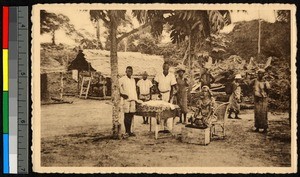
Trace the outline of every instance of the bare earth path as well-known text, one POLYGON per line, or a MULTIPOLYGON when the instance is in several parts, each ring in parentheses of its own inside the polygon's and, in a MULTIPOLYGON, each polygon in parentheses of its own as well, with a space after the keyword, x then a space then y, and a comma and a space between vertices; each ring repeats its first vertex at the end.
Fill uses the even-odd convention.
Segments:
MULTIPOLYGON (((139 166, 152 167, 245 167, 253 167, 290 166, 291 157, 290 128, 287 113, 269 113, 269 133, 265 134, 252 132, 253 120, 253 110, 242 111, 241 116, 242 120, 229 120, 226 129, 228 137, 224 140, 214 140, 207 146, 195 145, 182 143, 175 137, 168 135, 163 135, 157 140, 154 139, 154 133, 149 133, 149 126, 141 124, 143 118, 139 117, 135 117, 135 131, 138 136, 123 140, 112 140, 108 138, 111 130, 111 106, 108 101, 86 100, 74 99, 74 104, 66 104, 48 105, 42 106, 42 116, 41 120, 42 132, 42 143, 41 148, 42 166, 93 166, 97 167, 110 166, 115 166, 119 167, 126 166, 141 167, 139 166)), ((179 133, 183 125, 176 125, 175 131, 179 133)))

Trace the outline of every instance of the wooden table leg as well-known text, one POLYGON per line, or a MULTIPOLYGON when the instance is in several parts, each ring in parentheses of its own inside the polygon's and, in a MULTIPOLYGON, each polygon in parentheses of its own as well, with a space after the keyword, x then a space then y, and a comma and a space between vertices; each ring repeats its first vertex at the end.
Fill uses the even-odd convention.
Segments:
POLYGON ((156 116, 155 129, 155 139, 158 139, 158 128, 159 124, 158 126, 159 115, 156 116))
POLYGON ((171 133, 173 137, 174 135, 174 133, 175 121, 174 121, 176 117, 173 117, 172 122, 172 128, 171 133))

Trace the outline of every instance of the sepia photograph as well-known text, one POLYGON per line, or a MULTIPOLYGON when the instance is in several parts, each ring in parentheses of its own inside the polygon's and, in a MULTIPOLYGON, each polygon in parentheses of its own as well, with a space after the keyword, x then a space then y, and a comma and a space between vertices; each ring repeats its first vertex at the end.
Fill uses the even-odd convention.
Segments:
POLYGON ((37 4, 32 7, 32 91, 33 171, 47 173, 232 173, 292 173, 297 171, 297 150, 296 135, 297 131, 296 40, 296 6, 287 4, 120 4, 37 4))

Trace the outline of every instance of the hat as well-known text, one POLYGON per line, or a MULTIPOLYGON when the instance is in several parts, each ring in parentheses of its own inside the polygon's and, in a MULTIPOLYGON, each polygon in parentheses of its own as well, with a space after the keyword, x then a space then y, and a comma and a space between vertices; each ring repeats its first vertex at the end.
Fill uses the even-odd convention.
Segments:
POLYGON ((242 79, 242 78, 241 74, 236 74, 235 79, 242 79))
POLYGON ((206 85, 204 85, 201 89, 201 91, 206 90, 207 90, 211 98, 213 95, 213 94, 209 87, 206 85))
POLYGON ((177 66, 177 71, 176 72, 182 71, 185 72, 185 66, 181 64, 177 66))
POLYGON ((147 75, 149 74, 145 71, 144 73, 143 71, 143 75, 149 76, 147 75))

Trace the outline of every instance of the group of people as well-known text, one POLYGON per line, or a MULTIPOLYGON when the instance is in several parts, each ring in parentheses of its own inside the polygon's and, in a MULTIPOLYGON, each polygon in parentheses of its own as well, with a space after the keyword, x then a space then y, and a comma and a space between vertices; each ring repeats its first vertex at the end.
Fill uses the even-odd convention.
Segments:
MULTIPOLYGON (((265 70, 263 69, 258 69, 257 73, 257 77, 255 79, 244 82, 244 84, 248 85, 251 88, 253 88, 254 104, 254 123, 255 131, 258 133, 259 129, 263 129, 263 132, 266 133, 268 128, 268 118, 267 114, 268 110, 268 93, 270 89, 270 83, 266 80, 264 76, 265 74, 265 70)), ((237 74, 232 84, 232 93, 229 99, 229 114, 228 118, 233 119, 232 114, 233 113, 235 113, 235 119, 241 119, 238 115, 240 111, 241 95, 242 91, 241 87, 242 81, 243 83, 242 78, 240 74, 237 74)))
MULTIPOLYGON (((122 109, 124 113, 125 136, 135 136, 131 129, 132 120, 136 109, 136 100, 148 101, 152 99, 152 95, 151 88, 153 87, 153 83, 147 78, 148 76, 147 72, 144 72, 142 78, 136 83, 135 79, 132 76, 133 72, 133 68, 129 65, 126 69, 126 75, 119 79, 120 93, 122 100, 122 109)), ((186 121, 187 107, 187 90, 188 84, 187 79, 183 77, 185 70, 184 68, 179 68, 177 71, 178 75, 177 79, 174 74, 169 71, 170 66, 166 61, 163 65, 163 72, 156 75, 154 79, 158 92, 158 97, 162 100, 173 104, 173 99, 177 99, 177 103, 178 103, 181 109, 181 113, 184 117, 184 121, 186 121)), ((168 133, 172 128, 172 121, 173 120, 169 119, 163 122, 164 130, 161 132, 168 133)), ((146 124, 148 123, 148 117, 143 117, 143 123, 146 124)), ((181 118, 180 117, 180 122, 183 122, 181 118)))
MULTIPOLYGON (((142 78, 136 83, 135 79, 132 77, 133 71, 133 67, 129 66, 126 69, 126 75, 119 79, 120 93, 122 100, 122 109, 124 113, 125 136, 137 136, 131 131, 132 122, 136 108, 136 100, 148 101, 152 99, 152 88, 154 84, 148 79, 148 75, 146 71, 143 74, 142 78)), ((166 61, 163 65, 163 72, 157 74, 154 79, 158 92, 159 98, 164 101, 171 103, 173 103, 173 99, 176 99, 176 103, 179 105, 181 112, 179 116, 179 123, 187 124, 187 115, 188 111, 187 98, 187 93, 189 84, 188 80, 184 76, 185 71, 184 67, 178 67, 176 72, 178 76, 177 79, 174 74, 169 71, 170 66, 166 61)), ((210 125, 212 121, 217 120, 216 116, 214 114, 214 110, 216 106, 214 98, 210 89, 210 84, 215 80, 207 70, 202 76, 200 80, 203 85, 201 89, 201 94, 199 99, 197 102, 197 109, 194 115, 194 119, 189 121, 193 124, 206 127, 210 125)), ((265 133, 268 127, 267 116, 267 95, 270 88, 270 84, 264 80, 264 71, 260 69, 257 73, 257 78, 247 84, 252 87, 254 91, 254 102, 255 122, 256 132, 263 128, 265 133)), ((229 118, 231 118, 232 113, 236 113, 234 118, 241 119, 238 115, 240 111, 241 93, 241 86, 242 78, 240 74, 237 74, 232 84, 233 89, 229 99, 229 118)), ((168 119, 162 123, 165 128, 161 131, 167 133, 172 129, 172 119, 168 119)), ((148 117, 143 117, 143 123, 148 125, 148 117)))

